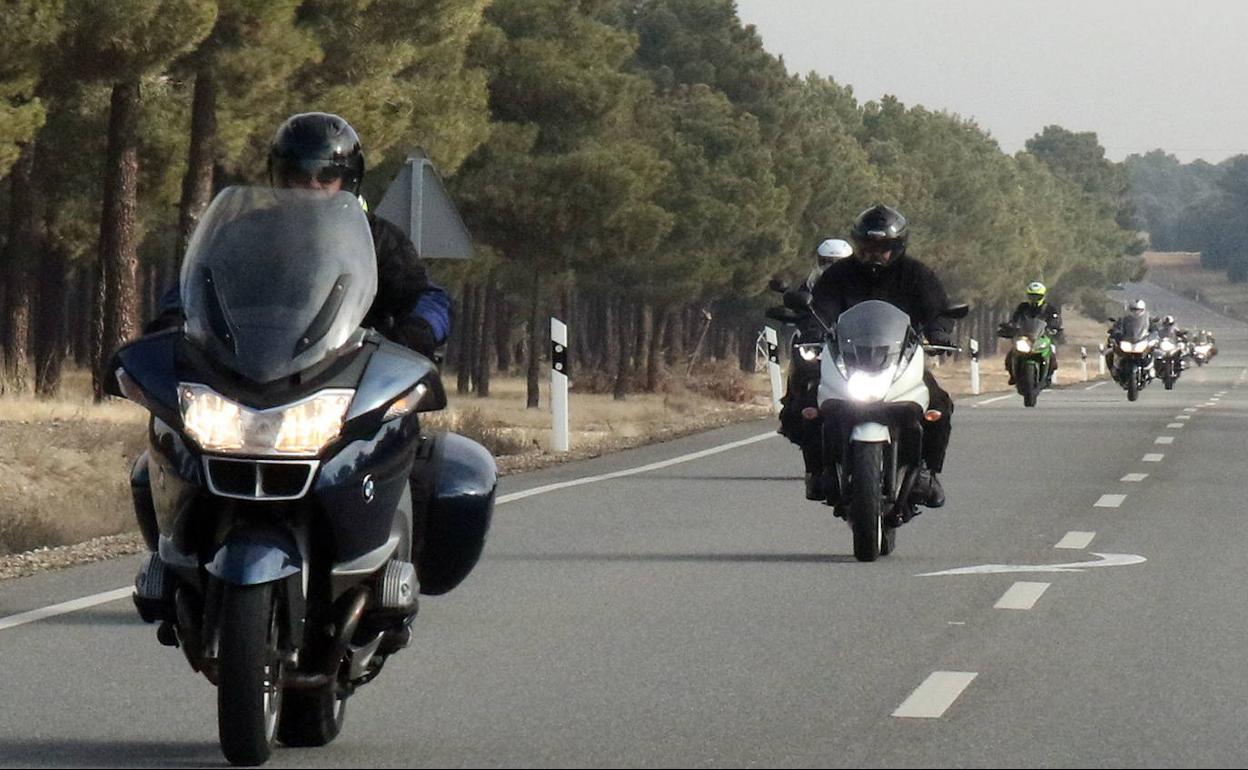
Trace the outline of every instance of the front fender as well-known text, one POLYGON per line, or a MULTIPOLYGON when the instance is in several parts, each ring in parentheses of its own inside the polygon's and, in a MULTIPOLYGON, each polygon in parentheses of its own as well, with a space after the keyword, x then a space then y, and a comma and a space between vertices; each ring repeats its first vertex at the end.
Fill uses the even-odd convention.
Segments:
POLYGON ((242 586, 255 585, 277 581, 299 573, 303 568, 303 560, 294 538, 287 533, 276 530, 244 529, 233 530, 218 548, 212 560, 206 565, 206 569, 212 576, 225 583, 242 586))
POLYGON ((888 427, 882 424, 874 422, 863 422, 854 426, 850 440, 867 443, 887 443, 892 439, 888 427))

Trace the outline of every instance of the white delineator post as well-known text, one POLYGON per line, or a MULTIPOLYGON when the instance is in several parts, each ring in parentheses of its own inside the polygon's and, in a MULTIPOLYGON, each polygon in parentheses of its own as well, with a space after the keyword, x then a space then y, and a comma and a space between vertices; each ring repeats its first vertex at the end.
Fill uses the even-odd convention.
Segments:
POLYGON ((551 322, 552 362, 551 404, 553 417, 552 439, 551 448, 557 452, 566 452, 570 449, 568 390, 569 386, 567 344, 567 325, 552 316, 551 322))
POLYGON ((978 341, 972 338, 969 340, 970 356, 970 383, 972 395, 978 395, 980 391, 979 352, 979 346, 978 341))
POLYGON ((1103 344, 1098 344, 1098 371, 1100 376, 1104 376, 1106 373, 1105 352, 1105 348, 1103 344))
POLYGON ((1080 350, 1081 352, 1081 372, 1082 380, 1086 382, 1089 378, 1088 365, 1087 363, 1088 355, 1086 346, 1081 346, 1080 350))
MULTIPOLYGON (((1061 370, 1052 370, 1050 381, 1053 383, 1057 383, 1059 380, 1058 376, 1061 370)), ((1052 351, 1055 358, 1058 354, 1058 348, 1056 344, 1052 345, 1052 351)))
POLYGON ((767 348, 768 367, 771 385, 774 410, 779 413, 781 409, 781 398, 783 394, 783 387, 778 352, 778 338, 776 330, 772 327, 765 326, 765 336, 767 348))

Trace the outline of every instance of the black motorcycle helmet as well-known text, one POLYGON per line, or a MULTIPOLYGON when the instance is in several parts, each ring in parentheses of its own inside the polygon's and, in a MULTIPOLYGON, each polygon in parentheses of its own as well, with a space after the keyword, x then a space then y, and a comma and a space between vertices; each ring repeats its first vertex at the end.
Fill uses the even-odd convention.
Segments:
POLYGON ((850 237, 854 248, 854 256, 862 263, 874 269, 883 269, 894 263, 904 255, 908 236, 908 224, 906 218, 897 210, 884 205, 875 205, 859 214, 853 224, 850 237))
POLYGON ((272 140, 268 161, 269 184, 279 187, 307 187, 315 180, 321 184, 328 184, 341 179, 342 189, 358 195, 365 168, 364 158, 359 138, 355 131, 343 118, 332 114, 314 112, 292 115, 278 128, 272 140))

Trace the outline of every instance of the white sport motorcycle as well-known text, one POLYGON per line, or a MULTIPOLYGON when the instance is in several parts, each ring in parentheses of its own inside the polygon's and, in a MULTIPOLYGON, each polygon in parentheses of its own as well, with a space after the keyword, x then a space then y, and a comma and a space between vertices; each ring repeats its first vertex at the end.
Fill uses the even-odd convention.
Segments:
MULTIPOLYGON (((840 315, 834 326, 827 326, 825 342, 800 345, 803 359, 821 358, 821 379, 818 392, 824 439, 825 483, 840 491, 836 514, 848 520, 852 528, 855 558, 870 562, 895 550, 896 528, 909 517, 911 494, 920 475, 923 437, 922 420, 939 420, 941 415, 929 410, 929 390, 924 382, 925 352, 959 350, 953 347, 926 344, 904 311, 885 301, 872 300, 858 303, 840 315)), ((949 307, 942 315, 950 319, 964 317, 968 311, 966 304, 949 307)))

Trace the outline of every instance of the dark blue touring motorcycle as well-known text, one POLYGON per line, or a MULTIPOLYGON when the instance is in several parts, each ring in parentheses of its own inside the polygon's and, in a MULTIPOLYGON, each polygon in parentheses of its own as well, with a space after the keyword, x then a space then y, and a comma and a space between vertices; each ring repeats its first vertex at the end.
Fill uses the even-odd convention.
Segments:
POLYGON ((132 485, 140 527, 151 550, 136 581, 135 603, 143 620, 159 624, 160 642, 181 648, 191 666, 218 687, 218 735, 227 760, 248 766, 266 762, 276 742, 300 746, 325 745, 341 731, 347 696, 377 676, 388 656, 407 645, 419 593, 442 594, 462 582, 478 561, 492 514, 496 481, 495 462, 486 450, 463 436, 422 432, 418 415, 447 405, 434 362, 360 326, 377 290, 378 276, 368 221, 357 199, 345 193, 234 187, 218 194, 193 236, 180 274, 185 327, 148 335, 120 349, 114 359, 111 389, 150 411, 149 449, 132 472, 132 485))

